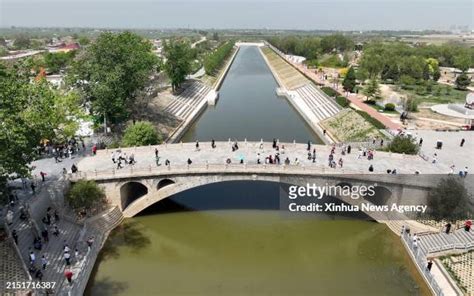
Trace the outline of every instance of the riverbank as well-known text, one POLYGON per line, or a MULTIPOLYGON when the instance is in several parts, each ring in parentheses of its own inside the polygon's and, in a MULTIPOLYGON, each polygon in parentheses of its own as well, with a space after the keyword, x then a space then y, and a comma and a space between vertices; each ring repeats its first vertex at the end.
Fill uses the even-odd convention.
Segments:
POLYGON ((206 91, 205 98, 200 100, 199 103, 192 107, 188 114, 184 119, 175 129, 168 137, 165 142, 168 143, 174 143, 179 142, 190 127, 202 114, 206 110, 208 106, 212 106, 216 104, 219 97, 219 89, 229 70, 239 50, 238 46, 234 51, 231 56, 226 62, 224 67, 220 70, 216 80, 210 83, 209 81, 204 82, 204 84, 209 83, 212 87, 206 91))
POLYGON ((340 112, 341 108, 308 80, 305 76, 284 59, 272 47, 262 47, 260 52, 280 87, 276 91, 278 95, 285 97, 318 136, 322 139, 325 144, 331 144, 337 142, 337 138, 332 137, 330 133, 326 133, 324 128, 319 124, 324 120, 335 116, 340 112))

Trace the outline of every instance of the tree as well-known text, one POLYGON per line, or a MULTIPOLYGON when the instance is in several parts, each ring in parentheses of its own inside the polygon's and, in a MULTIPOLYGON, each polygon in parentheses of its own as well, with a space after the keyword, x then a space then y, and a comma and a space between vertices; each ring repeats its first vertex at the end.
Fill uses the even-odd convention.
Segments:
POLYGON ((418 112, 418 101, 415 99, 411 97, 404 99, 404 107, 405 111, 412 112, 418 112))
POLYGON ((463 53, 454 57, 454 66, 463 72, 465 72, 470 68, 471 64, 471 56, 467 53, 463 53))
POLYGON ((191 48, 188 42, 180 40, 176 40, 165 43, 164 49, 165 53, 166 61, 164 68, 168 76, 171 81, 173 91, 176 91, 185 80, 187 75, 191 73, 191 48))
POLYGON ((353 92, 354 89, 356 85, 356 79, 355 70, 352 68, 354 67, 350 67, 346 75, 345 76, 343 81, 342 84, 345 91, 353 92))
POLYGON ((419 149, 419 145, 416 144, 414 140, 410 137, 397 136, 392 139, 392 140, 388 146, 387 150, 391 152, 398 153, 409 154, 413 155, 418 153, 419 149))
POLYGON ((0 45, 0 57, 8 55, 8 50, 4 47, 0 45))
POLYGON ((80 36, 78 39, 78 41, 81 46, 85 46, 90 44, 90 39, 88 37, 84 36, 80 36))
POLYGON ((207 56, 204 60, 204 66, 206 74, 210 75, 214 75, 216 71, 222 64, 225 60, 232 52, 233 47, 235 43, 230 41, 225 43, 219 47, 213 52, 207 56))
POLYGON ((28 49, 31 45, 31 41, 29 37, 25 35, 21 34, 16 37, 13 44, 16 50, 17 49, 28 49))
POLYGON ((33 80, 31 76, 30 68, 17 65, 13 68, 6 68, 0 65, 0 176, 15 174, 22 176, 27 176, 30 170, 29 165, 37 156, 36 149, 42 139, 60 142, 74 135, 78 127, 76 119, 82 117, 82 112, 78 96, 73 93, 64 94, 51 88, 45 79, 33 80))
POLYGON ((91 107, 91 112, 98 118, 104 118, 105 122, 121 123, 129 118, 131 107, 135 102, 138 94, 146 85, 152 72, 158 68, 158 59, 152 50, 152 44, 147 40, 136 34, 130 32, 112 33, 107 32, 101 34, 93 44, 86 48, 85 53, 79 56, 68 75, 68 82, 80 90, 91 107))
POLYGON ((127 127, 125 131, 123 136, 122 141, 123 146, 127 147, 134 146, 138 146, 155 145, 161 143, 161 138, 158 134, 154 126, 149 122, 141 121, 127 127))
POLYGON ((470 218, 469 215, 472 215, 472 206, 469 202, 470 197, 468 192, 463 183, 456 177, 451 176, 443 179, 429 193, 427 202, 428 208, 428 213, 431 219, 436 221, 447 220, 447 221, 464 220, 470 218))
POLYGON ((56 73, 57 73, 62 69, 63 69, 70 64, 71 64, 74 58, 76 52, 74 51, 70 51, 70 52, 48 53, 47 52, 44 56, 44 62, 49 72, 56 73))
POLYGON ((456 86, 457 89, 462 90, 466 90, 468 86, 469 86, 471 82, 471 78, 465 73, 462 73, 457 77, 455 82, 456 86))
POLYGON ((370 81, 363 90, 363 94, 366 95, 367 99, 367 100, 371 100, 376 99, 380 97, 380 90, 378 81, 375 79, 371 79, 370 81))
POLYGON ((80 180, 75 183, 66 195, 66 198, 70 206, 74 209, 88 209, 99 203, 105 202, 105 195, 104 191, 95 181, 91 180, 80 180))

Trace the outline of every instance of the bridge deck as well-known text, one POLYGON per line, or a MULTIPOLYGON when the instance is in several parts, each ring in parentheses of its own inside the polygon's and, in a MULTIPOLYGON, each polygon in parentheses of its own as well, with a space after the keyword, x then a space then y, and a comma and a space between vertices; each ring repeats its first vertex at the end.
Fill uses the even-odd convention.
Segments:
MULTIPOLYGON (((283 166, 269 164, 264 166, 265 158, 270 155, 275 156, 276 150, 272 148, 272 143, 262 143, 264 148, 260 149, 260 142, 246 142, 239 143, 239 149, 233 153, 231 149, 232 143, 226 142, 216 142, 216 148, 211 148, 211 143, 200 143, 200 151, 196 150, 195 143, 174 144, 107 150, 99 150, 96 156, 84 158, 78 165, 80 171, 89 175, 98 175, 129 174, 132 170, 134 174, 147 171, 165 170, 164 163, 167 158, 170 162, 172 169, 178 168, 187 169, 187 162, 188 158, 193 161, 189 168, 194 168, 222 170, 225 166, 227 158, 231 160, 230 168, 241 170, 245 169, 264 170, 269 173, 284 171, 283 166), (112 152, 118 157, 118 150, 124 156, 134 155, 136 163, 133 167, 129 165, 117 170, 117 165, 112 162, 112 152), (160 166, 157 166, 155 158, 155 148, 159 149, 160 166), (242 158, 246 166, 238 165, 242 158), (261 159, 262 165, 257 165, 257 158, 261 159)), ((365 157, 359 157, 358 147, 352 147, 352 153, 341 155, 341 148, 337 146, 334 158, 337 164, 341 157, 343 161, 343 167, 331 168, 327 165, 331 147, 322 145, 311 145, 311 153, 316 148, 316 162, 308 158, 307 144, 300 144, 286 143, 280 144, 280 157, 282 165, 287 156, 292 164, 285 169, 291 170, 295 173, 300 172, 326 174, 385 174, 388 169, 396 169, 399 174, 413 174, 416 170, 423 174, 446 174, 449 170, 448 165, 440 162, 433 164, 418 156, 402 155, 376 151, 373 160, 369 160, 365 157), (368 169, 371 164, 374 168, 374 172, 370 173, 368 169), (296 165, 295 159, 299 160, 299 165, 296 165), (284 152, 281 147, 285 147, 284 152)))

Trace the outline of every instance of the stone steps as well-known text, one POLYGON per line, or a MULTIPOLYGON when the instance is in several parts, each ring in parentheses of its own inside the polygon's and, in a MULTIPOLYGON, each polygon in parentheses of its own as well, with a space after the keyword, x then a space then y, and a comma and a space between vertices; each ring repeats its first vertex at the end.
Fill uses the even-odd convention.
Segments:
POLYGON ((338 113, 340 109, 330 98, 326 96, 318 89, 311 84, 307 84, 300 87, 295 90, 296 92, 303 101, 309 107, 311 112, 314 114, 318 121, 321 121, 334 115, 338 113))
POLYGON ((189 116, 200 103, 204 100, 211 89, 207 86, 197 81, 193 81, 182 93, 174 97, 173 101, 164 108, 165 111, 170 113, 180 118, 185 119, 189 116))

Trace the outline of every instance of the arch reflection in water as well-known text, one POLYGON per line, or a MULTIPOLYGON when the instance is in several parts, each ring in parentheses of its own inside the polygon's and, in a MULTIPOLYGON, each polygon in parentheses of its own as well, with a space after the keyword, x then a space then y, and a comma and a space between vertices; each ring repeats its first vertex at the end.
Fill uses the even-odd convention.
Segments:
POLYGON ((203 186, 159 202, 117 229, 106 245, 113 245, 112 251, 104 251, 88 289, 88 295, 189 295, 395 295, 429 295, 398 238, 383 225, 363 220, 342 219, 321 215, 293 215, 291 220, 274 210, 279 207, 279 187, 277 183, 255 182, 231 182, 203 186), (133 223, 134 227, 128 227, 127 223, 133 223))

